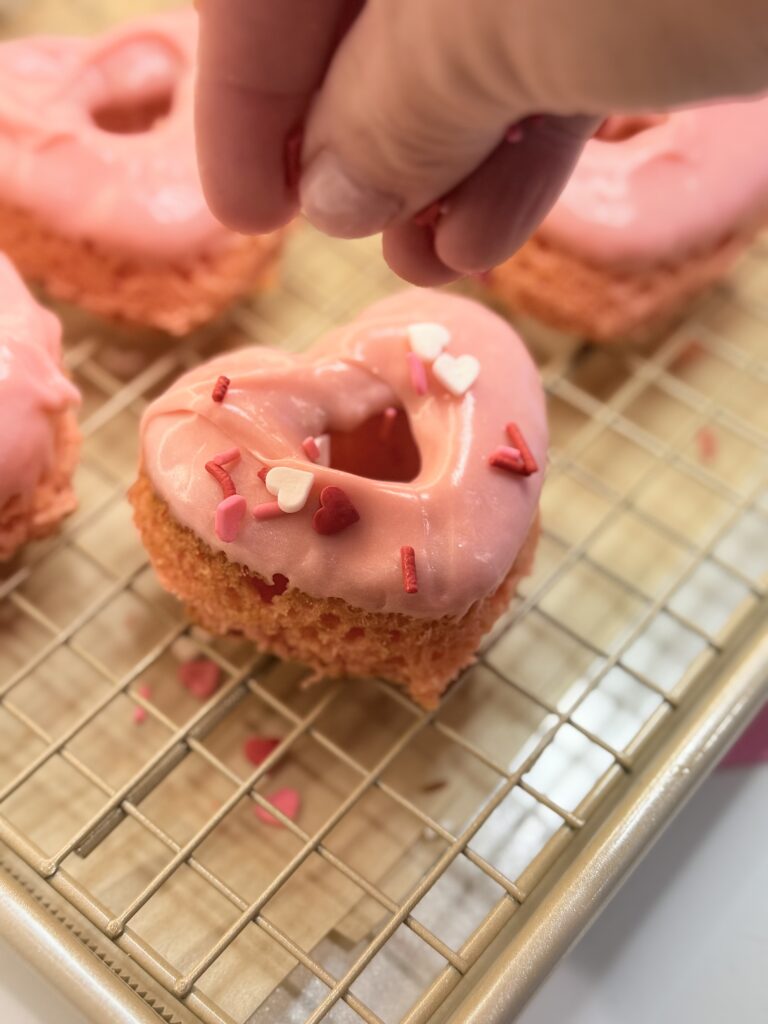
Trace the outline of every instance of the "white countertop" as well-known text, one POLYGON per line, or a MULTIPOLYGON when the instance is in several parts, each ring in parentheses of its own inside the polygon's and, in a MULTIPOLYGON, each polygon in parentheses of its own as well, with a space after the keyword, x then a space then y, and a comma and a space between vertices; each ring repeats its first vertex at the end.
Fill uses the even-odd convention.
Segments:
MULTIPOLYGON (((519 1024, 548 1024, 561 1020, 573 1024, 684 1024, 720 1024, 727 1019, 743 1024, 764 1024, 768 1019, 768 987, 765 977, 768 960, 768 765, 718 771, 707 781, 586 936, 564 960, 519 1019, 519 1024)), ((81 1015, 64 1003, 54 990, 6 946, 0 942, 0 1021, 7 1024, 86 1024, 81 1015)))

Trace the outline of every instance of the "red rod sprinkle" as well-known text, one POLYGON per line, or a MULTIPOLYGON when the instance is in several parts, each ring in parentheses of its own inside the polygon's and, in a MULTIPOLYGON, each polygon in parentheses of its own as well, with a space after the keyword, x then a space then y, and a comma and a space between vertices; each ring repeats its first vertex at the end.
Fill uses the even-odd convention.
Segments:
POLYGON ((500 446, 489 456, 489 462, 490 466, 506 470, 522 476, 528 475, 525 470, 525 466, 521 452, 516 448, 505 446, 500 446))
POLYGON ((279 517, 287 514, 280 507, 277 501, 261 503, 255 506, 252 511, 253 516, 256 520, 261 521, 267 520, 279 517))
POLYGON ((308 459, 313 462, 317 462, 320 457, 320 451, 314 436, 307 436, 302 443, 302 447, 308 459))
POLYGON ((219 483, 222 490, 223 497, 226 498, 236 494, 236 488, 230 474, 220 465, 214 461, 210 461, 205 464, 206 471, 219 483))
POLYGON ((225 374, 218 377, 211 395, 213 401, 219 403, 223 402, 225 396, 230 385, 230 379, 225 374))
POLYGON ((236 447, 214 455, 211 461, 220 466, 224 466, 237 461, 240 459, 240 449, 236 447))
POLYGON ((411 384, 415 392, 419 395, 424 395, 427 391, 427 383, 426 370, 424 364, 414 352, 408 352, 406 356, 408 363, 411 384))
POLYGON ((538 471, 538 465, 527 444, 518 426, 513 422, 506 424, 506 429, 508 436, 514 447, 518 449, 522 458, 524 467, 524 475, 530 475, 538 471))
POLYGON ((397 408, 390 406, 385 409, 382 415, 383 416, 379 431, 379 439, 383 441, 387 439, 391 433, 398 412, 397 408))
POLYGON ((418 592, 418 581, 416 569, 415 556, 414 548, 411 546, 403 546, 400 550, 403 581, 405 592, 409 594, 414 594, 418 592))
POLYGON ((702 462, 711 462, 715 460, 717 456, 719 447, 717 435, 710 427, 701 427, 697 433, 696 437, 699 457, 702 462))

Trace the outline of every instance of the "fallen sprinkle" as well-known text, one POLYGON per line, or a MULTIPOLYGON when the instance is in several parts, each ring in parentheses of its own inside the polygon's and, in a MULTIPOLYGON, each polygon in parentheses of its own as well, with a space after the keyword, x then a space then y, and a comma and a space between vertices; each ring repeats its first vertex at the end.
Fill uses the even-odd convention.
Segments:
POLYGON ((489 464, 491 467, 503 469, 514 473, 523 476, 527 475, 525 471, 525 465, 521 453, 517 448, 506 446, 498 446, 489 458, 489 464))
POLYGON ((315 531, 322 535, 331 535, 339 532, 351 526, 361 519, 359 513, 345 492, 339 487, 331 485, 324 487, 320 494, 320 505, 313 516, 312 525, 315 531))
POLYGON ((447 783, 445 779, 438 779, 424 784, 421 788, 421 792, 426 793, 436 792, 446 787, 447 783))
POLYGON ((216 455, 214 455, 211 461, 220 466, 224 466, 239 460, 241 454, 239 448, 234 447, 216 455))
POLYGON ((411 384, 417 395, 424 395, 427 391, 427 383, 426 370, 424 364, 415 353, 409 351, 406 355, 408 365, 411 384))
POLYGON ((147 719, 148 715, 147 711, 142 707, 138 706, 133 709, 133 721, 136 725, 140 725, 144 723, 147 719))
POLYGON ((702 342, 697 339, 692 339, 682 347, 677 356, 673 359, 672 364, 673 368, 679 369, 683 368, 696 361, 706 353, 706 349, 702 342))
POLYGON ((247 760, 255 766, 258 766, 280 745, 281 739, 274 737, 251 736, 244 742, 243 753, 247 760))
POLYGON ((151 689, 148 683, 143 683, 136 688, 136 691, 139 696, 146 700, 151 699, 151 689))
POLYGON ((418 581, 416 569, 415 556, 414 548, 411 546, 404 546, 400 549, 403 584, 406 593, 411 594, 418 593, 418 581))
POLYGON ((233 494, 221 501, 217 507, 215 514, 215 531, 217 536, 222 542, 229 543, 236 539, 244 516, 247 510, 247 504, 244 496, 233 494))
POLYGON ((287 515, 280 507, 277 501, 272 502, 268 502, 257 504, 252 510, 253 517, 258 521, 263 521, 287 515))
POLYGON ((218 378, 214 386, 211 397, 214 402, 221 403, 224 399, 230 385, 230 379, 224 375, 218 376, 218 378))
POLYGON ((717 456, 719 448, 718 438, 715 432, 709 427, 701 427, 697 433, 696 438, 699 457, 702 462, 711 462, 715 460, 717 456))
POLYGON ((219 688, 221 681, 221 669, 216 663, 207 658, 195 658, 180 664, 178 668, 178 678, 182 685, 196 698, 203 701, 209 699, 219 688))
POLYGON ((313 436, 307 436, 302 443, 302 447, 308 459, 313 462, 318 462, 320 457, 320 452, 316 441, 313 436))
POLYGON ((390 406, 384 410, 379 432, 379 439, 383 441, 387 439, 391 433, 396 418, 398 414, 397 408, 390 406))
MULTIPOLYGON (((300 794, 293 788, 287 787, 276 792, 271 796, 265 799, 289 820, 294 821, 298 814, 301 802, 300 794)), ((266 825, 278 827, 284 827, 283 822, 274 816, 258 804, 254 804, 254 812, 257 818, 266 825)))
POLYGON ((506 432, 512 444, 519 452, 522 458, 524 467, 523 475, 530 475, 538 471, 538 465, 525 440, 520 429, 516 423, 511 422, 506 425, 506 432))
POLYGON ((214 461, 209 461, 205 463, 205 470, 219 483, 224 499, 236 494, 236 489, 233 481, 229 473, 221 466, 214 461))

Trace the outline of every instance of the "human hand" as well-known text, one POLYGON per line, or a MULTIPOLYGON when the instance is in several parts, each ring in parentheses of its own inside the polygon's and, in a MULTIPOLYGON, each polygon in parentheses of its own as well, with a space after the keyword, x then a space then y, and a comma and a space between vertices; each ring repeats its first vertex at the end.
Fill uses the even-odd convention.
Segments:
POLYGON ((583 146, 603 116, 614 111, 642 111, 724 96, 748 95, 768 86, 768 5, 765 0, 649 0, 637 5, 605 0, 200 0, 201 29, 197 113, 198 148, 203 185, 214 213, 229 226, 248 233, 273 230, 290 220, 300 204, 309 221, 332 236, 359 237, 383 231, 384 257, 398 274, 416 284, 438 284, 501 262, 525 241, 555 201, 583 146), (300 178, 286 173, 286 152, 301 130, 300 178))

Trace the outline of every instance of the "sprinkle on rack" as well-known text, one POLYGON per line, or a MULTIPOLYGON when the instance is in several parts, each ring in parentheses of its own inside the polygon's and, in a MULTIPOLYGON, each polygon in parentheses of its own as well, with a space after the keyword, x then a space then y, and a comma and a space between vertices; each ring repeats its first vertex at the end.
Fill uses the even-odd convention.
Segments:
POLYGON ((211 397, 214 402, 218 403, 222 403, 226 395, 230 385, 230 379, 224 375, 220 375, 214 385, 211 397))
POLYGON ((402 546, 400 550, 403 582, 405 593, 412 594, 418 593, 418 581, 415 558, 415 552, 413 546, 402 546))

